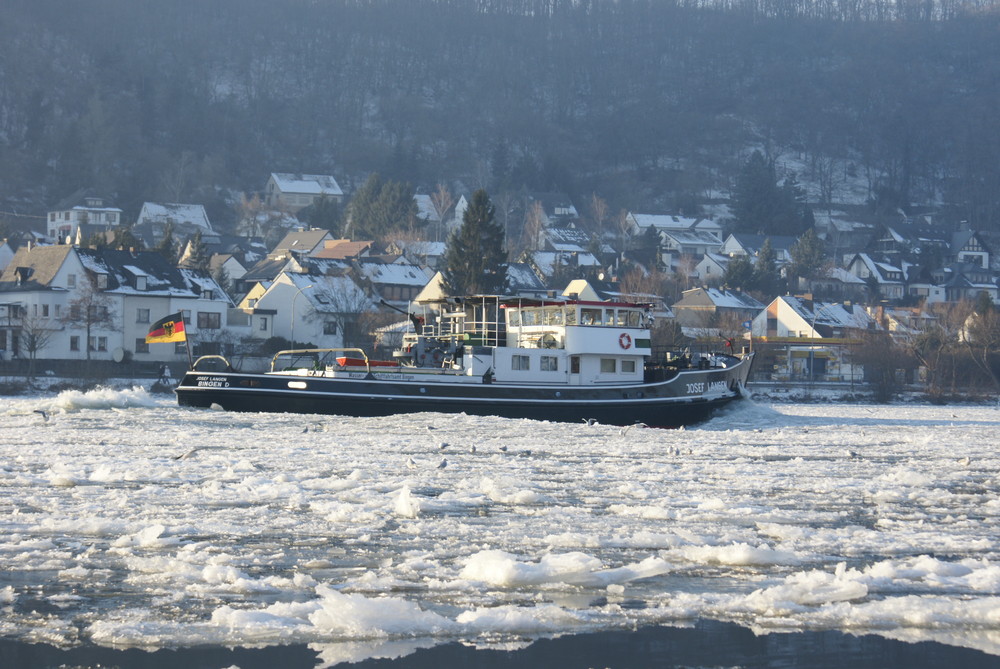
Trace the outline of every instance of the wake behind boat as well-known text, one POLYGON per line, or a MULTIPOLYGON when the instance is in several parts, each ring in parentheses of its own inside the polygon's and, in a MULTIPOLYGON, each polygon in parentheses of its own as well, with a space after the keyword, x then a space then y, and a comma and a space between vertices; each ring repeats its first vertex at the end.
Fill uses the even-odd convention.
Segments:
POLYGON ((741 396, 752 364, 753 352, 739 356, 723 353, 666 356, 654 361, 652 354, 649 305, 615 302, 476 296, 422 304, 423 313, 410 315, 414 331, 406 334, 392 360, 371 360, 362 349, 314 349, 281 351, 273 357, 268 373, 238 372, 221 356, 204 356, 196 360, 175 391, 181 406, 209 407, 214 404, 231 411, 316 413, 356 416, 375 416, 417 412, 462 413, 566 422, 595 421, 606 424, 675 427, 705 420, 714 410, 741 396))

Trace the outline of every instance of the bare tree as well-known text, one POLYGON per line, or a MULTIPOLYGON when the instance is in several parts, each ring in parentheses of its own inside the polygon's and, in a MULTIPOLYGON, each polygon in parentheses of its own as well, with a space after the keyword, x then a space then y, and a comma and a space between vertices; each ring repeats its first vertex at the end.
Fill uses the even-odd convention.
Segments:
POLYGON ((596 193, 592 193, 589 205, 591 216, 594 226, 594 231, 602 241, 604 237, 604 225, 608 218, 610 212, 610 208, 605 200, 599 197, 596 193))
POLYGON ((85 332, 86 360, 91 360, 91 351, 96 348, 93 334, 95 330, 116 329, 117 319, 112 298, 98 288, 96 279, 88 274, 85 279, 79 283, 76 296, 68 302, 68 313, 60 318, 60 322, 69 328, 76 329, 82 328, 85 332))
POLYGON ((441 241, 442 233, 447 217, 452 210, 455 204, 455 200, 447 185, 438 182, 435 192, 430 196, 439 218, 439 222, 435 227, 433 236, 435 241, 441 241))
POLYGON ((58 330, 54 325, 53 320, 48 317, 41 317, 35 314, 29 315, 27 309, 22 308, 20 311, 21 315, 18 321, 21 345, 27 354, 29 362, 26 376, 29 383, 35 379, 35 365, 38 353, 48 345, 58 330))
POLYGON ((525 222, 523 235, 525 249, 534 251, 539 249, 542 232, 544 231, 545 217, 544 209, 542 203, 536 200, 531 205, 528 209, 525 215, 525 222))

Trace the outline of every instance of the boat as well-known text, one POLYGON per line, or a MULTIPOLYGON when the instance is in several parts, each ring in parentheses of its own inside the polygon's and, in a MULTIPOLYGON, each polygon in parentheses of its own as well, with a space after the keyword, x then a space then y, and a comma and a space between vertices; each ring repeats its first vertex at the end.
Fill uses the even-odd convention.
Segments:
POLYGON ((464 413, 551 421, 677 427, 705 420, 717 409, 743 396, 755 353, 729 351, 697 353, 682 351, 654 355, 651 340, 652 304, 549 298, 543 299, 488 295, 442 299, 417 305, 407 314, 411 322, 391 360, 375 360, 358 348, 295 349, 276 352, 266 372, 237 371, 222 355, 198 357, 175 390, 179 405, 247 412, 285 412, 361 416, 378 416, 422 412, 464 413))

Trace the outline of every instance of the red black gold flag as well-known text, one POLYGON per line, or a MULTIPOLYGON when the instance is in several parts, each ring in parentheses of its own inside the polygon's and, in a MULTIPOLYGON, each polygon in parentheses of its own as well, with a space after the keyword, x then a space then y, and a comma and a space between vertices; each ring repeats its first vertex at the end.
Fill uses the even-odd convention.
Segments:
POLYGON ((146 343, 156 343, 186 341, 186 335, 185 326, 182 313, 178 312, 162 319, 152 325, 145 339, 146 343))

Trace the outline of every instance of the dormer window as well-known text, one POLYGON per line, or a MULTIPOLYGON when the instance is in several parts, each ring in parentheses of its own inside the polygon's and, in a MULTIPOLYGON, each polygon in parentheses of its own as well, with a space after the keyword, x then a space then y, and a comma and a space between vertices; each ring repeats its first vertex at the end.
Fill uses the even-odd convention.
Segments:
POLYGON ((214 298, 214 291, 210 289, 208 289, 203 291, 201 297, 206 300, 213 300, 214 298))
POLYGON ((99 273, 96 277, 96 282, 98 290, 104 290, 108 288, 108 275, 104 273, 99 273))
POLYGON ((145 291, 147 288, 147 276, 137 276, 135 280, 136 282, 136 289, 140 291, 145 291))

